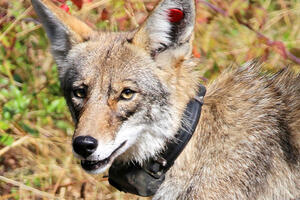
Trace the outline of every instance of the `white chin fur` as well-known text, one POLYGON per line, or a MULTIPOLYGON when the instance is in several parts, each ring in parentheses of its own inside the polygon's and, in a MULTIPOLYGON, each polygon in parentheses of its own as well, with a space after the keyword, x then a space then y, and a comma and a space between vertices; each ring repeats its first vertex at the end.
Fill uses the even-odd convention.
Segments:
POLYGON ((109 163, 105 165, 98 168, 94 170, 86 170, 83 168, 87 173, 92 174, 98 174, 103 173, 107 170, 108 170, 112 163, 109 163))
POLYGON ((88 170, 84 169, 87 173, 94 174, 104 173, 111 165, 115 159, 116 158, 122 154, 136 142, 137 136, 141 134, 143 126, 131 126, 126 123, 125 122, 117 134, 117 136, 113 144, 107 143, 109 144, 104 144, 99 141, 98 142, 98 146, 95 152, 86 159, 86 160, 93 161, 98 161, 103 160, 108 158, 111 160, 106 164, 102 165, 98 168, 93 170, 88 170), (121 145, 125 142, 123 146, 121 145))

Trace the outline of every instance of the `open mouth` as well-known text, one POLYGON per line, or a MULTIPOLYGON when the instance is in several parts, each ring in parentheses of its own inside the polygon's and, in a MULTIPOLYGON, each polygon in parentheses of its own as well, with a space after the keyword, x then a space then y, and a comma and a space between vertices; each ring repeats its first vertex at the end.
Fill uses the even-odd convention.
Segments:
POLYGON ((108 164, 112 162, 112 161, 115 157, 118 152, 126 143, 126 141, 124 141, 124 142, 120 144, 118 148, 117 148, 112 152, 110 156, 102 160, 88 161, 90 160, 81 160, 81 165, 84 170, 91 172, 97 170, 101 168, 105 168, 108 164))

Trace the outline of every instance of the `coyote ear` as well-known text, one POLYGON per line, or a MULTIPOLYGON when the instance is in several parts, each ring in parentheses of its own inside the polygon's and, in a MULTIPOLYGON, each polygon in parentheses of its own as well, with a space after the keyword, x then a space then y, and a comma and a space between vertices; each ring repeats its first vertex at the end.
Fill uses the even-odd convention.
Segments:
POLYGON ((151 14, 148 18, 135 34, 132 41, 136 45, 145 49, 154 57, 158 54, 166 50, 171 49, 175 49, 183 47, 186 49, 181 53, 190 54, 191 43, 192 39, 195 20, 195 4, 194 0, 164 0, 159 3, 151 14))
POLYGON ((71 49, 72 45, 88 40, 91 35, 95 32, 86 24, 75 17, 68 14, 64 11, 55 5, 49 0, 31 0, 32 4, 46 31, 47 35, 50 40, 53 54, 57 62, 62 61, 70 49, 71 49))

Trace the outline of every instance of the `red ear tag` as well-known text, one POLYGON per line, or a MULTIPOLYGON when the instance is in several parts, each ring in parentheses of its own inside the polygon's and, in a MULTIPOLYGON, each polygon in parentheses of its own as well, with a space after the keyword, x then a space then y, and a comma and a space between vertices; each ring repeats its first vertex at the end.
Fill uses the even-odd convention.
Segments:
POLYGON ((169 9, 168 18, 169 16, 169 21, 173 23, 176 23, 182 20, 184 16, 184 14, 182 10, 174 8, 175 9, 169 9))

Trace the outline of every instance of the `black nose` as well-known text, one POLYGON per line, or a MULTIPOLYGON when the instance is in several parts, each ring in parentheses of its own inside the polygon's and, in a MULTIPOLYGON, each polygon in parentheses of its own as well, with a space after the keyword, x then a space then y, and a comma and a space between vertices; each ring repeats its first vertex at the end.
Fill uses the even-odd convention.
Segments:
POLYGON ((98 143, 96 139, 90 136, 77 136, 73 141, 73 148, 76 153, 85 158, 86 158, 90 155, 96 150, 98 143))

